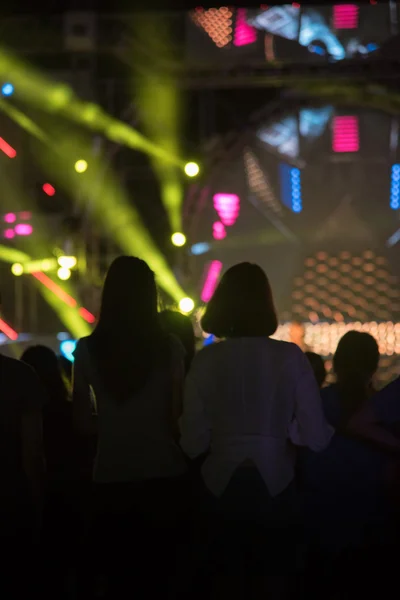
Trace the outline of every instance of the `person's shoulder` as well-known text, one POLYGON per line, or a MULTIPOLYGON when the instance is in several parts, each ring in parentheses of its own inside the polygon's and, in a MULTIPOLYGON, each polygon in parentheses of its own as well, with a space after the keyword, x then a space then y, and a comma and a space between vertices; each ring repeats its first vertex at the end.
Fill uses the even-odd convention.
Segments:
POLYGON ((31 379, 35 379, 36 375, 34 371, 31 366, 27 364, 20 360, 6 356, 2 356, 2 360, 4 372, 7 376, 14 376, 18 378, 15 382, 23 382, 26 378, 31 379))
POLYGON ((291 342, 273 339, 274 338, 268 338, 268 344, 273 347, 274 351, 287 358, 291 360, 296 360, 302 362, 307 359, 304 353, 296 344, 291 342))

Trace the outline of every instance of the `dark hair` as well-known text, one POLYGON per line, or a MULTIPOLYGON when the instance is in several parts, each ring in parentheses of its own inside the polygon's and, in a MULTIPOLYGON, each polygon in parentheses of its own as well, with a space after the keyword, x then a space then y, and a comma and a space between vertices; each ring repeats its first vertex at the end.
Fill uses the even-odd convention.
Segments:
POLYGON ((204 331, 214 335, 219 338, 234 337, 269 336, 276 331, 278 324, 272 293, 268 278, 259 265, 244 262, 231 267, 223 276, 212 298, 208 304, 201 323, 204 331))
POLYGON ((68 399, 68 392, 61 373, 57 355, 48 347, 41 345, 32 346, 25 350, 20 359, 33 368, 41 381, 43 387, 47 393, 48 399, 51 403, 63 402, 68 399))
POLYGON ((182 344, 185 350, 185 373, 189 371, 191 363, 195 354, 195 338, 193 325, 190 317, 179 312, 171 310, 165 310, 160 313, 161 324, 167 333, 172 334, 178 338, 182 344))
POLYGON ((114 260, 109 269, 103 287, 100 315, 97 326, 89 339, 89 347, 105 387, 116 400, 122 401, 138 391, 144 386, 153 370, 165 357, 168 338, 163 331, 160 323, 157 306, 158 298, 154 274, 144 261, 136 257, 120 256, 114 260))
POLYGON ((325 381, 327 374, 324 361, 322 357, 316 353, 308 351, 305 353, 310 363, 317 381, 319 388, 321 388, 325 381))
POLYGON ((374 337, 367 333, 355 331, 348 331, 340 340, 333 358, 333 366, 337 379, 337 383, 340 395, 342 420, 342 425, 345 425, 349 419, 361 409, 368 397, 368 389, 372 378, 378 367, 380 355, 378 345, 374 337))

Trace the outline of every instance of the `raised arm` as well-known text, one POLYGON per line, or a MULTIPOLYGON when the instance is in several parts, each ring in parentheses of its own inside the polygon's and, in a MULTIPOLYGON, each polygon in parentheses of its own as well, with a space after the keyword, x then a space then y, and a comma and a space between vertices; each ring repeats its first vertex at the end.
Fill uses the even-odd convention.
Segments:
POLYGON ((295 371, 297 379, 295 386, 294 418, 289 428, 289 437, 294 444, 307 447, 316 452, 324 450, 329 444, 334 433, 334 429, 327 423, 323 410, 320 393, 313 371, 307 359, 303 354, 297 353, 295 371))

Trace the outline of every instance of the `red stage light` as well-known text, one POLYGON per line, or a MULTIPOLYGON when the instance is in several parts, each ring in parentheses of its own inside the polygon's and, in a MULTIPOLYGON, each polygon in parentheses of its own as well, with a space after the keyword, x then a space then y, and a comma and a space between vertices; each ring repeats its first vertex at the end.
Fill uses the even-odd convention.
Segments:
POLYGON ((9 326, 4 320, 0 319, 0 331, 2 331, 10 340, 15 341, 18 339, 18 333, 9 326))
POLYGON ((9 158, 14 158, 17 154, 16 150, 9 145, 4 139, 0 137, 0 150, 6 154, 9 158))
POLYGON ((43 191, 49 196, 54 196, 56 192, 55 188, 49 183, 45 183, 42 187, 43 191))
POLYGON ((79 313, 82 318, 86 321, 91 324, 95 322, 96 321, 96 317, 86 309, 82 307, 79 309, 79 313))

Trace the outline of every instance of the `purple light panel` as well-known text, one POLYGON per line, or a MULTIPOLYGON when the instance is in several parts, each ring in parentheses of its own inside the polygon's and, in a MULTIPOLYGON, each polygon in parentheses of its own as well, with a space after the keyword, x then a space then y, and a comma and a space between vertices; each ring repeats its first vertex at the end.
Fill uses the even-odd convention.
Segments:
POLYGON ((209 302, 213 295, 217 285, 220 274, 222 270, 223 264, 217 260, 213 260, 209 266, 206 278, 201 295, 201 300, 204 302, 209 302))
POLYGON ((222 222, 218 221, 213 223, 213 236, 215 240, 221 240, 225 238, 226 236, 226 232, 225 227, 222 222))
POLYGON ((228 226, 232 226, 236 221, 239 215, 240 209, 240 198, 235 194, 226 194, 220 193, 214 195, 213 200, 214 207, 218 214, 223 225, 228 226))
POLYGON ((359 6, 352 4, 343 4, 341 5, 335 5, 333 8, 333 25, 336 30, 351 29, 356 29, 358 26, 358 18, 359 6))
POLYGON ((233 44, 237 47, 248 45, 256 42, 257 38, 257 33, 256 29, 249 25, 246 21, 247 9, 243 8, 238 8, 236 12, 236 23, 234 35, 233 44))
POLYGON ((333 118, 333 134, 332 147, 333 151, 339 153, 358 152, 359 148, 359 133, 358 118, 354 116, 338 116, 333 118))
POLYGON ((13 229, 6 229, 4 232, 4 237, 7 239, 13 239, 15 237, 15 233, 13 229))
POLYGON ((16 225, 14 230, 16 235, 24 236, 28 236, 32 234, 33 230, 32 226, 28 224, 20 224, 16 225))

